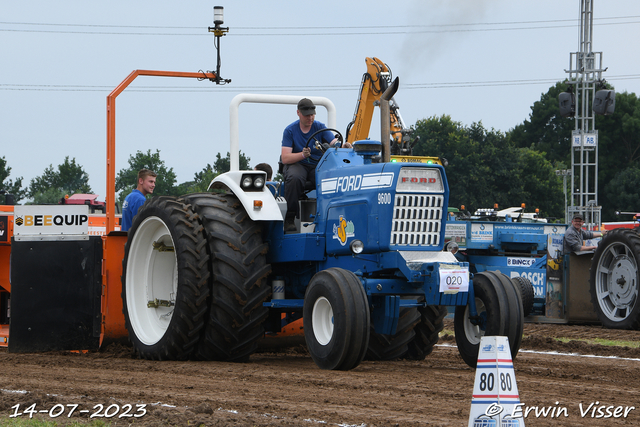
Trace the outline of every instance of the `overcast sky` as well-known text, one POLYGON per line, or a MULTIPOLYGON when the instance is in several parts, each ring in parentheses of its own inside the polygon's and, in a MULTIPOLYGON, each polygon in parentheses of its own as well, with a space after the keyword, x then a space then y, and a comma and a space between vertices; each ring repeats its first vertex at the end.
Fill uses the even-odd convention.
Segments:
MULTIPOLYGON (((34 0, 25 2, 3 0, 0 21, 0 153, 12 168, 11 178, 23 177, 26 185, 52 163, 55 168, 68 154, 89 172, 91 188, 104 199, 106 183, 106 96, 135 69, 197 72, 216 69, 213 37, 206 29, 213 24, 213 5, 224 6, 225 25, 231 29, 221 42, 222 76, 233 81, 221 87, 207 81, 140 76, 117 100, 116 172, 128 166, 127 159, 137 151, 160 150, 162 160, 177 173, 178 183, 194 179, 193 174, 229 151, 229 104, 238 93, 263 93, 328 97, 337 108, 337 128, 343 132, 353 116, 367 56, 383 59, 400 80, 400 88, 395 97, 406 125, 421 119, 446 114, 465 125, 481 121, 486 128, 507 131, 528 118, 532 104, 556 81, 565 79, 571 52, 577 52, 580 0, 452 0, 380 1, 354 2, 327 0, 319 2, 235 0, 229 3, 204 1, 114 0, 107 2, 34 0)), ((604 77, 619 91, 638 93, 640 82, 640 57, 636 44, 640 37, 640 2, 636 0, 594 0, 593 51, 603 52, 604 77)), ((296 119, 295 106, 244 104, 240 107, 240 146, 253 165, 266 161, 276 168, 283 128, 296 119)), ((326 123, 326 112, 319 107, 317 119, 326 123)), ((378 124, 374 124, 371 138, 379 138, 378 124)))

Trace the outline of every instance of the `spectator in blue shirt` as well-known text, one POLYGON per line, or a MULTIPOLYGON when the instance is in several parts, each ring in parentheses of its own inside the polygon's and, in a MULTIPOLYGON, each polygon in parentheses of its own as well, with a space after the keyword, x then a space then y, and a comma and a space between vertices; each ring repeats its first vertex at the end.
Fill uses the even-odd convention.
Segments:
POLYGON ((137 188, 132 191, 125 199, 123 204, 122 217, 121 231, 127 231, 131 228, 133 219, 137 213, 139 208, 146 202, 146 195, 153 193, 156 183, 157 174, 149 169, 141 169, 138 173, 138 181, 137 188))

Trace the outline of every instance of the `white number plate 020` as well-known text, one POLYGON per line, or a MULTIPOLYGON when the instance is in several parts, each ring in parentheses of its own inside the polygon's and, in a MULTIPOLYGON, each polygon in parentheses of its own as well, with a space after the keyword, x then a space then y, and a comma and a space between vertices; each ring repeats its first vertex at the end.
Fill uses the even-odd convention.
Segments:
POLYGON ((468 267, 464 267, 456 265, 441 264, 439 269, 440 281, 440 292, 447 294, 454 294, 460 292, 468 292, 469 286, 469 272, 468 267))

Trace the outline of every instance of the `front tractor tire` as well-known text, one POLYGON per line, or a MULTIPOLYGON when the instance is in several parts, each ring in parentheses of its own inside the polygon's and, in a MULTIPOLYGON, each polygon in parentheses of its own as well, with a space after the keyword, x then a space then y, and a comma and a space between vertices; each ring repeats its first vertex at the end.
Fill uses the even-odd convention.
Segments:
POLYGON ((268 309, 262 305, 270 297, 271 289, 267 281, 271 268, 266 261, 268 245, 262 241, 262 223, 251 220, 240 201, 232 194, 219 194, 199 193, 185 196, 184 200, 192 206, 205 230, 211 262, 212 284, 210 306, 203 337, 198 346, 195 357, 202 360, 246 362, 257 349, 258 341, 264 334, 264 323, 268 315, 268 309))
POLYGON ((340 268, 330 268, 315 274, 307 288, 304 299, 303 310, 304 333, 308 350, 318 367, 328 370, 349 370, 359 366, 367 351, 369 339, 370 314, 367 296, 361 283, 354 273, 340 268))
POLYGON ((635 230, 621 228, 612 230, 603 238, 594 254, 590 271, 590 289, 592 302, 599 319, 605 328, 616 329, 640 329, 639 277, 638 268, 640 264, 640 237, 635 230))
POLYGON ((522 339, 524 320, 520 291, 516 289, 515 284, 504 274, 491 271, 486 271, 475 274, 473 281, 477 317, 471 319, 469 305, 456 307, 454 321, 455 336, 459 352, 464 361, 471 367, 476 367, 480 344, 482 336, 508 336, 512 358, 516 358, 522 339))
POLYGON ((171 197, 154 197, 141 207, 134 219, 125 248, 122 275, 122 293, 125 324, 135 351, 141 358, 157 360, 187 360, 196 348, 205 320, 209 290, 208 256, 204 234, 195 214, 188 205, 171 197))

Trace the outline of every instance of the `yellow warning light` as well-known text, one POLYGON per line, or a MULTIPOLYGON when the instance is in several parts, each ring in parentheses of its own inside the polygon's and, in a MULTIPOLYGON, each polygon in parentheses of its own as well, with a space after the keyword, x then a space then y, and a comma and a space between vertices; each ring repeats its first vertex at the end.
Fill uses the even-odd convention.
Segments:
POLYGON ((262 208, 263 207, 263 203, 262 200, 254 200, 253 203, 254 210, 257 210, 262 208))

